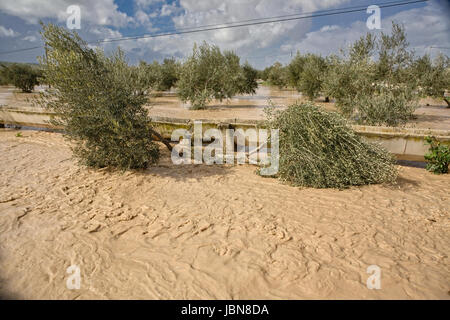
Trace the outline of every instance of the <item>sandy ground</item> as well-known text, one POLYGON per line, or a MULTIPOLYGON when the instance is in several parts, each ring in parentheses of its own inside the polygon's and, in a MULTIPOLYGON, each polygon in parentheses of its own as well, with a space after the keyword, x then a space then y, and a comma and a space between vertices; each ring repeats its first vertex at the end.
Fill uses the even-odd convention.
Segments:
POLYGON ((338 298, 389 299, 450 298, 450 261, 448 255, 450 247, 450 175, 436 176, 421 168, 399 167, 400 175, 397 185, 377 185, 340 190, 300 189, 281 184, 278 180, 255 175, 253 166, 175 166, 170 163, 167 153, 159 165, 142 172, 119 173, 78 167, 71 158, 70 150, 60 135, 55 133, 23 131, 21 137, 16 136, 17 132, 3 129, 0 134, 0 294, 2 298, 63 299, 126 299, 130 298, 159 299, 295 299, 338 298), (370 290, 366 288, 367 267, 374 264, 381 268, 381 290, 370 290), (65 270, 73 263, 81 268, 81 290, 69 290, 66 286, 68 275, 65 270))

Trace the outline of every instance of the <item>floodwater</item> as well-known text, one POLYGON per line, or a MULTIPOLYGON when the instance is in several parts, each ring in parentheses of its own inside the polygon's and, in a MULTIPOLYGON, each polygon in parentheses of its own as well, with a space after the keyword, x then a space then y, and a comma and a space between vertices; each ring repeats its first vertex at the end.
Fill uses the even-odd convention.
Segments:
MULTIPOLYGON (((264 108, 272 104, 276 107, 285 107, 298 101, 302 102, 306 100, 302 95, 295 90, 285 89, 280 89, 273 87, 262 86, 260 85, 255 94, 237 95, 230 99, 221 102, 216 100, 211 101, 204 110, 189 110, 189 106, 181 102, 174 92, 166 93, 162 93, 158 96, 150 99, 149 107, 151 116, 171 117, 180 118, 193 118, 200 119, 204 118, 220 120, 227 119, 240 119, 257 120, 264 119, 264 108)), ((323 99, 318 99, 317 103, 322 105, 331 110, 334 109, 334 105, 330 103, 323 103, 323 99)))
MULTIPOLYGON (((283 108, 296 102, 303 102, 308 100, 295 90, 285 89, 281 89, 260 85, 254 95, 238 95, 228 100, 218 101, 215 100, 208 104, 206 108, 202 110, 189 110, 188 105, 182 103, 176 95, 176 91, 166 92, 160 92, 156 93, 151 96, 147 105, 150 116, 167 117, 186 119, 201 119, 224 120, 236 119, 245 120, 261 120, 265 119, 264 108, 272 104, 278 108, 283 108)), ((445 102, 440 99, 435 99, 428 98, 420 100, 420 106, 415 112, 415 118, 409 121, 405 126, 408 127, 438 129, 450 130, 450 108, 447 108, 445 102)), ((36 87, 34 93, 22 93, 10 86, 0 86, 0 105, 7 105, 8 107, 27 108, 37 108, 32 102, 38 94, 37 92, 44 90, 44 87, 36 87)), ((314 103, 330 111, 337 111, 333 102, 324 102, 324 97, 319 97, 314 103)))

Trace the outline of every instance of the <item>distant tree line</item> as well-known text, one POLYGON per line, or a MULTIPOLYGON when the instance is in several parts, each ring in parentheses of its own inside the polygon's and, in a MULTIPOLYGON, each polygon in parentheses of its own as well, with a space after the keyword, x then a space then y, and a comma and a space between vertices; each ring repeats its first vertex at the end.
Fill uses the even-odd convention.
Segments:
POLYGON ((322 94, 328 102, 329 97, 334 99, 339 110, 347 117, 360 123, 375 125, 396 125, 406 122, 411 116, 417 104, 418 98, 428 96, 444 100, 450 108, 449 98, 444 95, 446 90, 450 90, 450 57, 441 54, 432 59, 428 54, 417 58, 409 47, 404 28, 393 22, 391 34, 382 33, 378 38, 370 33, 362 37, 339 55, 332 55, 325 57, 309 53, 305 54, 297 53, 290 63, 285 66, 278 62, 260 72, 260 78, 270 84, 281 88, 288 87, 294 88, 312 100, 322 94))

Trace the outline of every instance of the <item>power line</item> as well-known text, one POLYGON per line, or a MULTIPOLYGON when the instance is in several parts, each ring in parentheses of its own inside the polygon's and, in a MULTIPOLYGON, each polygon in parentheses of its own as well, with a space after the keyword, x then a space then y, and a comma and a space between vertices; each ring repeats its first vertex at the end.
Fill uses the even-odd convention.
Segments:
POLYGON ((37 46, 35 47, 31 47, 27 48, 19 49, 8 51, 0 52, 0 54, 7 54, 19 52, 28 51, 36 49, 43 48, 43 46, 37 46))
MULTIPOLYGON (((226 26, 215 27, 199 29, 200 30, 178 31, 155 34, 140 35, 140 36, 125 37, 113 39, 106 39, 96 42, 99 43, 105 43, 121 41, 142 39, 145 38, 153 38, 174 35, 179 35, 184 34, 218 30, 249 26, 266 24, 270 23, 291 21, 295 20, 299 20, 308 18, 328 16, 348 13, 352 13, 366 10, 366 6, 364 9, 355 9, 343 10, 336 12, 325 13, 317 14, 313 14, 304 16, 288 18, 279 19, 275 19, 267 21, 263 21, 250 23, 245 23, 226 26)), ((425 2, 429 0, 414 0, 416 1, 402 2, 393 4, 381 5, 383 4, 377 5, 381 8, 391 7, 411 4, 425 2)))
MULTIPOLYGON (((302 14, 301 16, 297 16, 301 14, 288 15, 286 15, 282 18, 274 19, 274 17, 267 18, 253 19, 235 22, 231 25, 226 25, 222 24, 218 25, 210 25, 213 27, 198 27, 193 30, 179 31, 172 31, 154 34, 147 34, 136 36, 126 37, 111 39, 103 39, 87 43, 89 44, 95 44, 117 42, 121 41, 134 40, 148 38, 154 38, 175 35, 179 35, 211 31, 234 28, 265 24, 298 20, 317 17, 321 17, 358 12, 366 10, 366 7, 362 8, 359 6, 357 7, 352 7, 341 9, 334 9, 326 11, 322 11, 322 13, 313 13, 308 15, 302 14), (262 21, 241 23, 247 21, 253 21, 256 20, 269 20, 267 21, 262 21), (330 11, 337 11, 335 12, 328 12, 330 11)), ((415 1, 397 2, 392 2, 376 4, 378 7, 383 8, 401 6, 418 3, 426 2, 429 0, 413 0, 415 1)), ((43 46, 35 47, 0 52, 0 55, 32 50, 39 48, 43 48, 43 46)), ((282 15, 277 17, 283 17, 282 15)))
MULTIPOLYGON (((196 29, 214 27, 230 25, 241 23, 279 18, 283 18, 303 15, 325 13, 335 11, 353 9, 359 8, 366 9, 367 5, 363 6, 356 6, 323 10, 314 11, 310 12, 300 12, 292 14, 283 15, 267 17, 263 18, 256 18, 244 20, 227 22, 215 24, 211 24, 199 26, 183 27, 165 31, 166 32, 176 32, 184 30, 192 30, 196 29)), ((380 5, 385 5, 394 3, 398 4, 403 2, 396 0, 398 1, 390 1, 381 3, 380 5)), ((139 37, 145 35, 135 35, 137 36, 120 37, 115 39, 120 39, 132 37, 139 37)), ((106 40, 115 40, 114 38, 112 39, 100 39, 92 42, 92 43, 99 42, 106 40)))

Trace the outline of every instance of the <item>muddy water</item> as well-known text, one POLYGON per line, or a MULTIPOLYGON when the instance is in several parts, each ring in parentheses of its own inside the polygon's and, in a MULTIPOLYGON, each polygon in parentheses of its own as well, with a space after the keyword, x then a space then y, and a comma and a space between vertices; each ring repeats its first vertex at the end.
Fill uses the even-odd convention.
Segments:
MULTIPOLYGON (((204 110, 189 110, 186 105, 181 102, 174 92, 168 93, 162 93, 162 96, 153 98, 149 104, 150 110, 150 115, 181 118, 193 118, 232 119, 236 118, 253 120, 264 119, 264 108, 272 104, 278 107, 284 107, 299 101, 305 101, 305 98, 295 90, 272 88, 274 87, 260 86, 254 95, 238 95, 228 100, 218 101, 217 100, 211 101, 204 110)), ((318 103, 324 105, 325 108, 330 109, 334 108, 333 104, 322 103, 318 99, 318 103)))
MULTIPOLYGON (((203 110, 190 110, 180 101, 175 92, 163 93, 158 97, 151 98, 148 107, 150 108, 149 115, 154 116, 195 119, 214 119, 218 120, 233 119, 260 120, 265 118, 264 112, 264 108, 272 104, 277 107, 283 108, 296 102, 304 102, 308 100, 295 90, 283 89, 279 89, 275 87, 260 86, 254 95, 240 95, 236 96, 231 99, 222 101, 213 101, 203 110)), ((447 108, 443 100, 427 98, 420 100, 419 107, 415 112, 415 118, 410 120, 405 126, 408 127, 438 129, 442 129, 446 130, 450 129, 450 108, 447 108)), ((323 97, 319 97, 314 103, 329 111, 337 111, 334 102, 325 103, 323 97)))
MULTIPOLYGON (((222 101, 213 101, 203 110, 189 110, 179 99, 174 91, 158 93, 157 97, 151 97, 147 106, 151 116, 169 117, 191 119, 214 119, 218 120, 233 119, 237 119, 260 120, 265 118, 264 113, 264 108, 272 103, 280 109, 297 101, 302 102, 307 99, 294 90, 274 88, 260 85, 254 95, 242 95, 236 96, 231 99, 222 101)), ((420 101, 420 107, 415 112, 416 117, 405 125, 408 127, 439 129, 450 129, 450 108, 447 108, 443 100, 427 98, 420 101)), ((37 93, 30 94, 22 93, 10 86, 0 86, 0 105, 8 105, 9 107, 28 108, 34 108, 32 101, 37 95, 37 93)), ((320 97, 314 102, 327 110, 337 111, 333 102, 325 103, 323 97, 320 97)), ((44 87, 36 87, 35 91, 42 91, 44 87)))

